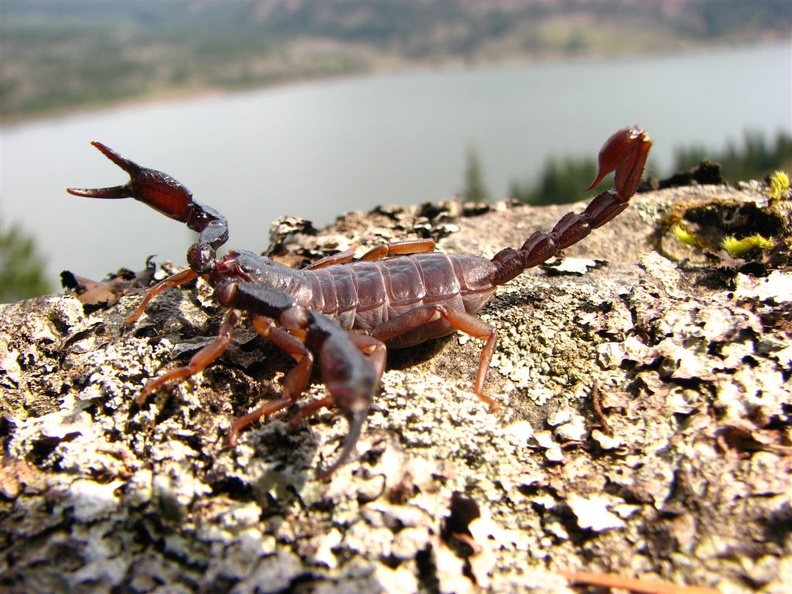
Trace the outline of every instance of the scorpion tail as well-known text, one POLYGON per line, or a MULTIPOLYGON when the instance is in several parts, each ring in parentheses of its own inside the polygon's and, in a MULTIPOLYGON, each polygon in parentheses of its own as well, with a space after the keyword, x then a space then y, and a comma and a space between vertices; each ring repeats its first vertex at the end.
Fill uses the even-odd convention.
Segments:
POLYGON ((492 285, 500 285, 514 278, 526 269, 539 265, 585 237, 593 230, 607 223, 626 208, 630 199, 637 191, 652 142, 647 133, 638 126, 617 131, 604 144, 599 154, 599 168, 597 176, 589 189, 597 185, 608 173, 615 171, 614 188, 603 192, 596 196, 582 213, 569 213, 560 219, 550 233, 538 231, 532 234, 519 249, 506 248, 497 253, 492 260, 494 267, 489 279, 492 285))

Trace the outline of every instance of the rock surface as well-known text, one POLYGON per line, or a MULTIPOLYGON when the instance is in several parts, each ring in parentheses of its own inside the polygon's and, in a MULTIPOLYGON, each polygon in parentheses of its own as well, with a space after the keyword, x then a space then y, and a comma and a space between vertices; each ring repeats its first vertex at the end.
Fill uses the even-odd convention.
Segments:
MULTIPOLYGON (((156 299, 138 323, 125 330, 124 319, 139 303, 141 290, 131 290, 108 307, 87 307, 70 294, 0 306, 0 590, 50 592, 526 592, 580 592, 561 573, 591 571, 714 588, 724 592, 789 592, 792 586, 792 274, 777 269, 759 277, 726 270, 672 239, 667 222, 697 208, 718 212, 738 204, 768 206, 758 183, 741 190, 709 185, 641 194, 621 216, 569 250, 561 266, 530 271, 503 287, 480 317, 499 329, 499 341, 486 389, 502 406, 494 415, 469 391, 481 344, 460 335, 392 355, 354 459, 326 482, 315 481, 315 470, 335 458, 348 425, 334 410, 322 410, 303 427, 289 432, 286 413, 243 431, 236 449, 225 447, 231 421, 279 392, 279 381, 292 362, 244 327, 222 359, 197 376, 161 390, 142 408, 133 403, 143 384, 211 340, 224 313, 210 302, 208 287, 170 289, 156 299)), ((438 237, 440 250, 492 255, 504 246, 519 246, 534 228, 549 229, 569 207, 469 206, 453 202, 410 208, 383 208, 369 214, 351 213, 320 233, 285 219, 273 228, 274 251, 287 262, 363 243, 422 236, 438 237)), ((317 382, 302 399, 305 403, 326 393, 317 382)))

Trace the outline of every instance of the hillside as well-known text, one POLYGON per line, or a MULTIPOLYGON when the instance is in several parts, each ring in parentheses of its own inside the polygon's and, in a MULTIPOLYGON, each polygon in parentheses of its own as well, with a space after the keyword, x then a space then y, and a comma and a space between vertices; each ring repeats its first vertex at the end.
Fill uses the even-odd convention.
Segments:
POLYGON ((0 114, 5 119, 44 114, 57 110, 135 99, 259 86, 302 79, 391 70, 599 55, 606 56, 675 51, 714 44, 743 43, 786 37, 792 24, 792 6, 785 1, 703 3, 690 0, 668 3, 625 0, 603 3, 578 0, 537 3, 480 0, 404 2, 390 0, 374 3, 344 2, 313 3, 306 0, 263 0, 226 3, 211 1, 175 0, 165 3, 138 3, 24 2, 5 0, 0 5, 0 114))

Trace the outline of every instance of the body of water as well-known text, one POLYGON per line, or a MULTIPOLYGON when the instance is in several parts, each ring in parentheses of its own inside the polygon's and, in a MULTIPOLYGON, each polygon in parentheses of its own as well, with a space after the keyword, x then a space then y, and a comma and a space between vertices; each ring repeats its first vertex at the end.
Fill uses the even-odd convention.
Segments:
POLYGON ((322 226, 349 209, 368 210, 379 204, 412 204, 451 197, 463 187, 467 152, 472 146, 478 153, 486 185, 496 198, 505 197, 511 180, 532 178, 550 156, 594 156, 609 134, 627 125, 642 124, 655 141, 651 162, 659 173, 668 174, 674 148, 701 145, 720 149, 729 141, 740 141, 745 131, 764 133, 771 140, 779 131, 792 132, 792 44, 714 50, 687 55, 434 71, 335 80, 172 102, 94 111, 0 128, 0 213, 6 221, 20 222, 36 238, 53 280, 64 269, 97 279, 122 266, 141 270, 148 254, 182 263, 192 235, 183 226, 134 201, 97 201, 66 195, 65 188, 123 184, 127 176, 87 143, 98 139, 141 164, 168 172, 190 188, 198 201, 214 207, 228 217, 232 236, 227 246, 260 251, 267 247, 269 225, 274 218, 286 214, 305 217, 322 226))

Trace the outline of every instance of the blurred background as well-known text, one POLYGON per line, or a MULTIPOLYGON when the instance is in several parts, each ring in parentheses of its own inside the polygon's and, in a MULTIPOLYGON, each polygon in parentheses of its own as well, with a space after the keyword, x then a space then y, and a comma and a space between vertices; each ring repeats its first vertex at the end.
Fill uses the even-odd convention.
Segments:
POLYGON ((165 171, 189 186, 199 202, 213 206, 229 218, 232 247, 264 251, 271 221, 282 214, 304 217, 321 226, 350 209, 369 210, 379 204, 413 204, 455 196, 479 201, 513 197, 536 203, 583 200, 601 142, 619 128, 641 123, 655 140, 649 174, 661 177, 692 166, 705 156, 722 163, 728 181, 761 178, 776 168, 792 169, 792 3, 787 0, 722 1, 676 0, 550 1, 444 0, 356 2, 301 0, 171 0, 167 2, 1 0, 0 5, 0 302, 58 290, 58 274, 64 269, 98 280, 121 267, 141 270, 148 255, 182 264, 192 234, 184 227, 133 201, 95 201, 66 195, 65 188, 123 184, 127 176, 88 145, 98 139, 141 164, 165 171))

